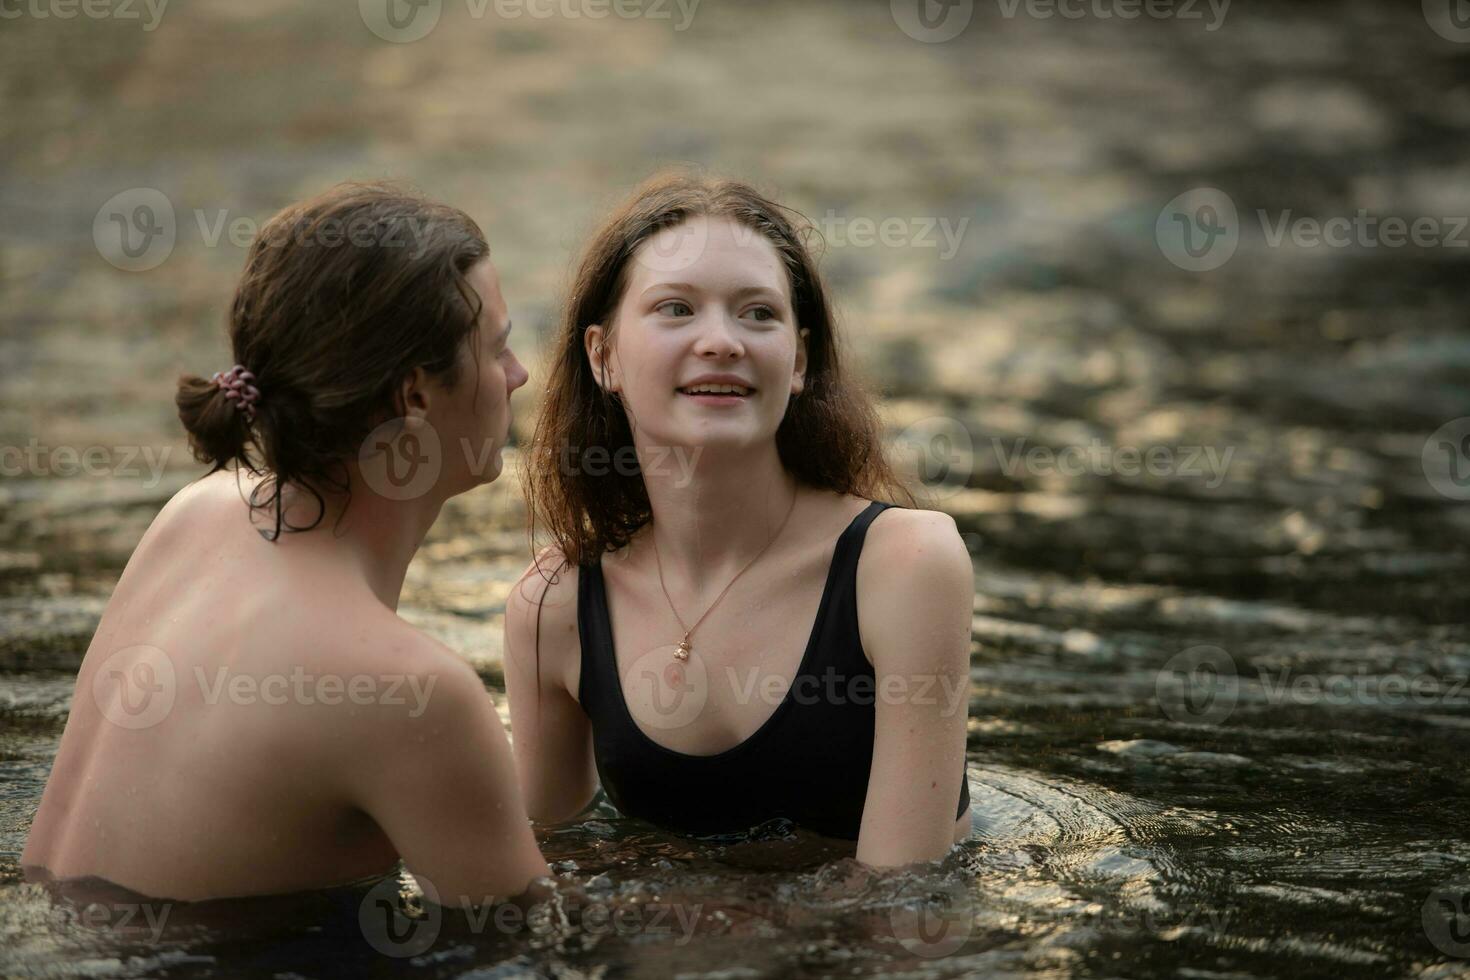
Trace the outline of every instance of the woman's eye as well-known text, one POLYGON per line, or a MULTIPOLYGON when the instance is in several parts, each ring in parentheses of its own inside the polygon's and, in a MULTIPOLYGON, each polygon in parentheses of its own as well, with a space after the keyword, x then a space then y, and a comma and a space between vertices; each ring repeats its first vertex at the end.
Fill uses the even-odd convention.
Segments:
POLYGON ((773 309, 767 306, 756 306, 747 311, 747 315, 759 321, 763 322, 775 319, 777 315, 773 309))
POLYGON ((693 315, 693 310, 688 304, 682 301, 670 300, 659 305, 656 310, 663 313, 668 316, 677 317, 685 317, 693 315))

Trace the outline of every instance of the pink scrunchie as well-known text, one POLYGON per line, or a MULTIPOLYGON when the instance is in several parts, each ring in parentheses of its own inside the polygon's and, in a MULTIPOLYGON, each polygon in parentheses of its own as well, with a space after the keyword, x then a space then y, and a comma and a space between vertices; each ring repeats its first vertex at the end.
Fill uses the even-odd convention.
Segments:
POLYGON ((216 372, 212 377, 211 381, 224 390, 226 398, 230 400, 238 410, 243 410, 248 421, 253 422, 255 417, 254 406, 260 395, 259 389, 254 385, 255 376, 242 365, 236 364, 228 372, 216 372))

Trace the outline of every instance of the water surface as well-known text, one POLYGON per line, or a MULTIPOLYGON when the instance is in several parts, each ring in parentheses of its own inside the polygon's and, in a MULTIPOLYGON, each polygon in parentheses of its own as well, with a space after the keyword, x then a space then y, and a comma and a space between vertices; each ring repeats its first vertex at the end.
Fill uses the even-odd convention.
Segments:
MULTIPOLYGON (((58 473, 53 454, 0 482, 0 974, 32 976, 677 976, 1449 977, 1470 968, 1469 777, 1470 458, 1433 434, 1470 412, 1464 249, 1272 246, 1255 216, 1470 215, 1470 51, 1430 32, 1417 4, 1292 3, 1233 8, 1218 31, 1183 22, 1013 19, 978 7, 973 27, 943 46, 903 38, 883 4, 713 4, 681 35, 654 21, 453 21, 417 45, 386 45, 330 5, 200 3, 177 9, 151 34, 100 21, 17 21, 0 32, 6 155, 0 162, 0 445, 107 449, 103 475, 58 473), (575 244, 606 199, 657 164, 685 159, 759 177, 812 217, 970 219, 956 250, 856 245, 830 220, 824 266, 842 305, 852 358, 882 390, 891 449, 962 527, 976 570, 968 760, 976 835, 939 866, 900 874, 871 873, 841 847, 772 824, 745 841, 689 842, 599 807, 581 821, 541 833, 548 860, 585 894, 559 897, 519 927, 464 917, 394 918, 397 880, 287 906, 268 932, 183 921, 154 933, 145 915, 92 922, 20 875, 17 862, 63 727, 81 654, 130 550, 168 496, 195 475, 172 416, 173 377, 226 366, 219 326, 244 251, 202 234, 222 213, 262 219, 290 199, 346 176, 405 175, 485 222, 517 322, 544 335, 575 244), (126 274, 101 259, 88 232, 103 200, 136 185, 162 189, 180 214, 179 244, 157 270, 126 274), (1238 252, 1208 274, 1176 269, 1153 238, 1159 209, 1179 192, 1220 187, 1243 215, 1238 252)), ((512 480, 451 502, 409 574, 402 613, 473 660, 503 711, 499 618, 528 549, 512 480)))

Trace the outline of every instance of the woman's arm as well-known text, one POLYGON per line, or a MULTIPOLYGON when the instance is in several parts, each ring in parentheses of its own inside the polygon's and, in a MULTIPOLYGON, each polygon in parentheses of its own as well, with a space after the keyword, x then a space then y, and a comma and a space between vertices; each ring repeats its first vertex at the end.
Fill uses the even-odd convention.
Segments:
POLYGON ((571 819, 587 807, 598 789, 589 718, 568 689, 569 666, 580 662, 580 643, 577 626, 577 568, 563 565, 559 552, 547 551, 525 573, 508 597, 505 618, 504 664, 516 767, 531 819, 545 823, 571 819), (538 605, 540 609, 539 671, 537 635, 538 605))
POLYGON ((858 568, 859 621, 863 646, 874 666, 876 725, 873 757, 856 858, 874 866, 896 866, 938 859, 951 850, 964 771, 969 692, 969 656, 973 599, 973 571, 970 558, 951 517, 936 511, 887 509, 870 527, 858 568))

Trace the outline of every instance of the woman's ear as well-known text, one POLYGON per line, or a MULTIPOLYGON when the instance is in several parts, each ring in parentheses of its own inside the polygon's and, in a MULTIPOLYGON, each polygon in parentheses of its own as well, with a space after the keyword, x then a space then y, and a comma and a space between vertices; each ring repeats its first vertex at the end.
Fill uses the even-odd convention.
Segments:
POLYGON ((793 395, 799 394, 805 389, 805 376, 807 365, 807 339, 810 332, 808 328, 803 328, 798 331, 798 338, 791 391, 793 395))
POLYGON ((583 335, 585 351, 595 379, 605 392, 614 393, 620 391, 620 384, 614 352, 610 348, 609 339, 603 325, 593 324, 586 328, 583 335))
POLYGON ((402 418, 415 417, 423 420, 427 415, 432 397, 431 380, 422 367, 416 367, 404 377, 397 394, 397 407, 402 418))

